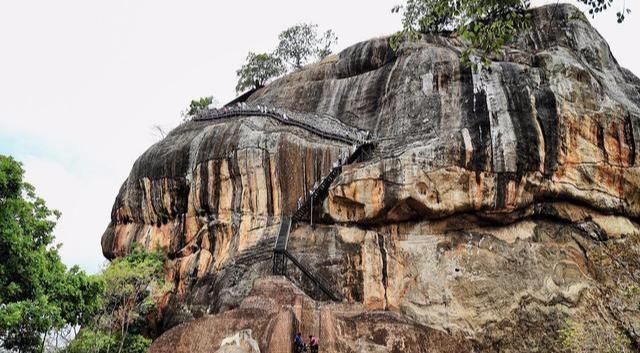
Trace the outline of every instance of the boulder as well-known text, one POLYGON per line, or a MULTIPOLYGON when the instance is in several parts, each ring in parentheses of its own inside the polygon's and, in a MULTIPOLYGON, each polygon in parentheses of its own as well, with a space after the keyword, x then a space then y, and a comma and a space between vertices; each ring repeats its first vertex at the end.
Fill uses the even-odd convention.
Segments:
POLYGON ((150 351, 208 352, 217 350, 224 339, 249 328, 261 352, 289 352, 294 331, 318 335, 323 352, 562 352, 601 351, 608 347, 640 348, 640 80, 617 63, 607 44, 579 10, 566 4, 532 9, 532 26, 494 56, 486 69, 475 73, 459 61, 463 43, 453 35, 426 35, 392 50, 386 37, 366 41, 281 78, 250 95, 246 103, 287 110, 287 121, 260 114, 188 121, 140 156, 118 194, 101 246, 108 260, 127 254, 136 243, 168 254, 166 278, 175 286, 164 297, 150 332, 158 337, 150 351), (282 217, 295 214, 298 200, 332 171, 335 161, 353 152, 354 145, 321 132, 349 134, 357 130, 370 132, 375 147, 341 170, 313 211, 293 224, 287 250, 344 300, 334 303, 290 260, 287 279, 272 276, 272 253, 282 217))

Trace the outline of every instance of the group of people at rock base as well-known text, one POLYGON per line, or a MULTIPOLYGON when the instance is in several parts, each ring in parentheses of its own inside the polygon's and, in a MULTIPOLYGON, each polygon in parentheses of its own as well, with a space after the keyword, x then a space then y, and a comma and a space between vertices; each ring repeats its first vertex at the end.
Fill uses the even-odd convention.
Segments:
POLYGON ((295 346, 294 353, 300 353, 310 351, 310 353, 318 353, 319 346, 319 342, 318 338, 312 335, 309 335, 309 342, 305 343, 302 337, 301 332, 298 332, 294 339, 294 344, 295 346))

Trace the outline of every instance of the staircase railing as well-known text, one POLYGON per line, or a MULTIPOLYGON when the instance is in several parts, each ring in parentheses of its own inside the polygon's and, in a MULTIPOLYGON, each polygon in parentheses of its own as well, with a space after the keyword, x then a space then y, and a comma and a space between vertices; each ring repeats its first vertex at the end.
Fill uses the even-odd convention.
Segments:
POLYGON ((292 254, 285 250, 284 255, 309 279, 329 298, 334 301, 342 301, 343 299, 341 295, 332 291, 326 283, 319 277, 313 274, 310 269, 297 260, 292 254))
POLYGON ((304 122, 294 118, 296 114, 278 109, 262 106, 253 107, 243 102, 238 101, 235 106, 226 106, 221 109, 207 109, 194 118, 194 121, 204 121, 236 117, 262 116, 272 118, 283 124, 299 127, 327 139, 334 140, 357 146, 348 158, 337 163, 323 180, 312 189, 310 193, 303 198, 292 216, 283 216, 273 252, 273 267, 272 271, 274 275, 287 275, 287 261, 289 260, 330 299, 336 301, 342 301, 342 295, 333 292, 328 284, 293 256, 287 249, 292 222, 304 220, 311 213, 311 209, 314 205, 322 203, 327 196, 330 186, 341 173, 344 165, 353 163, 360 159, 365 153, 373 147, 373 143, 368 132, 360 130, 340 134, 320 129, 316 126, 304 122))
POLYGON ((301 200, 301 204, 293 215, 293 221, 301 221, 307 218, 311 211, 311 206, 320 205, 328 195, 330 187, 335 180, 342 172, 343 166, 354 163, 358 160, 369 150, 374 147, 371 142, 367 142, 358 146, 350 156, 344 161, 338 165, 332 168, 331 172, 301 200))

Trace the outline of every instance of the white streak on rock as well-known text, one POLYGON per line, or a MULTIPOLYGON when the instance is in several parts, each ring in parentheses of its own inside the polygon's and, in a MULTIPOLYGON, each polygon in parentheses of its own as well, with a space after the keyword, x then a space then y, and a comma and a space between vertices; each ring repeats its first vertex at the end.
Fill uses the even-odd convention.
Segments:
POLYGON ((423 75, 422 76, 422 90, 427 97, 433 93, 433 74, 431 73, 427 73, 423 75))
POLYGON ((473 146, 471 138, 468 129, 465 128, 461 130, 462 135, 464 144, 465 152, 465 165, 469 165, 468 164, 471 160, 473 153, 473 146))
MULTIPOLYGON (((490 119, 493 159, 493 169, 497 172, 517 172, 517 140, 513 124, 508 109, 508 99, 503 89, 500 77, 501 70, 499 65, 492 65, 492 73, 484 73, 478 76, 480 85, 484 88, 487 98, 487 106, 489 113, 490 119)), ((474 78, 474 86, 476 81, 474 78)))

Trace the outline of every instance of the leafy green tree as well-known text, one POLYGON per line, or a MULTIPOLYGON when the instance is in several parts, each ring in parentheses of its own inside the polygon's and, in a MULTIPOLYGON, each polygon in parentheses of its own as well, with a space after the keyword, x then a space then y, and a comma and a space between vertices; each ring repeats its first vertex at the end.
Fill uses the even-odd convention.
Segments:
POLYGON ((36 196, 34 188, 23 180, 24 171, 20 163, 10 157, 0 155, 0 260, 0 331, 0 348, 22 352, 42 352, 47 335, 66 326, 80 325, 90 316, 97 306, 98 295, 101 291, 101 283, 93 277, 87 275, 75 267, 68 271, 58 255, 58 247, 54 245, 53 230, 60 213, 48 208, 43 200, 36 196))
POLYGON ((314 24, 298 24, 287 29, 279 34, 279 43, 276 50, 276 55, 296 69, 300 69, 310 60, 314 57, 321 59, 331 53, 331 47, 337 43, 338 38, 332 30, 328 30, 322 35, 318 35, 318 26, 314 24))
MULTIPOLYGON (((513 38, 528 25, 528 15, 526 11, 531 5, 531 0, 407 0, 406 5, 393 7, 392 11, 403 15, 403 30, 391 38, 392 45, 397 47, 400 41, 407 38, 414 39, 421 33, 427 33, 455 31, 470 44, 467 49, 463 51, 462 56, 463 62, 471 63, 471 55, 484 58, 498 50, 513 38)), ((588 6, 590 14, 594 15, 612 7, 613 0, 575 0, 588 6)), ((623 3, 622 9, 617 14, 618 22, 622 22, 630 11, 623 3)))
POLYGON ((236 73, 238 77, 238 83, 235 91, 239 93, 245 90, 262 87, 268 83, 268 81, 285 73, 286 69, 281 59, 273 55, 262 53, 258 54, 251 52, 249 52, 245 63, 236 73))
MULTIPOLYGON (((212 96, 206 96, 198 99, 192 100, 191 101, 187 110, 182 113, 184 122, 190 120, 201 112, 207 109, 211 106, 217 104, 216 99, 212 96)), ((164 136, 161 137, 164 138, 164 136)))
POLYGON ((101 302, 102 306, 89 324, 84 326, 78 335, 69 346, 69 353, 105 353, 109 352, 122 353, 143 353, 152 341, 142 335, 146 325, 145 317, 157 309, 156 304, 162 295, 171 290, 171 285, 163 280, 165 255, 160 252, 146 252, 136 248, 129 255, 113 261, 103 272, 100 276, 105 285, 101 302))
POLYGON ((485 56, 496 51, 515 36, 525 26, 526 10, 530 5, 530 0, 460 0, 408 0, 404 7, 398 6, 393 9, 394 12, 403 12, 403 31, 392 40, 397 41, 407 36, 416 37, 418 33, 425 33, 457 31, 461 37, 470 43, 470 47, 462 53, 463 61, 468 62, 471 55, 485 56))
MULTIPOLYGON (((575 0, 589 7, 588 13, 593 16, 600 13, 612 8, 614 4, 614 0, 575 0)), ((622 1, 622 5, 619 10, 616 14, 618 23, 622 23, 625 19, 627 15, 631 13, 631 11, 626 5, 626 1, 622 1)))

